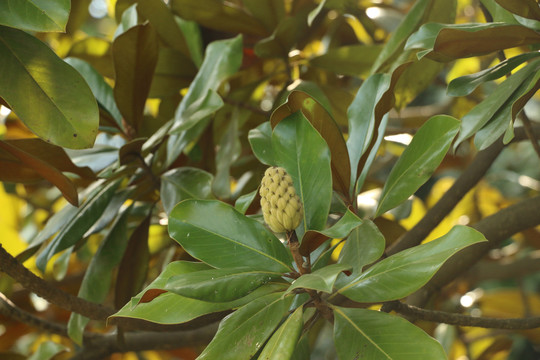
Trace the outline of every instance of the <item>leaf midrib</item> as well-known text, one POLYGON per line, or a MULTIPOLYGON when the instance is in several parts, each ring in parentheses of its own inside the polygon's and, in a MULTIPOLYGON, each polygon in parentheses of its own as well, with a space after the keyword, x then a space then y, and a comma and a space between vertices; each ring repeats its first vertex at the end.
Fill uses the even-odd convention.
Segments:
POLYGON ((223 235, 210 230, 198 224, 196 224, 179 219, 177 220, 181 223, 184 223, 202 230, 207 232, 211 234, 229 241, 233 243, 241 246, 251 250, 267 258, 284 266, 284 268, 289 269, 289 266, 288 266, 280 260, 269 255, 264 252, 257 249, 249 246, 246 244, 237 241, 233 239, 223 235))

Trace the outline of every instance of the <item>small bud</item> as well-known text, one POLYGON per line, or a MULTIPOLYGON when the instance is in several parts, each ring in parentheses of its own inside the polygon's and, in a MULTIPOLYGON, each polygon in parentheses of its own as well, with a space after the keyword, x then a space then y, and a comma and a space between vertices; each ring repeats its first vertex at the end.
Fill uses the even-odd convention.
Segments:
POLYGON ((290 176, 282 167, 269 167, 266 171, 261 183, 259 192, 261 196, 261 207, 265 221, 273 232, 284 232, 291 231, 298 227, 303 217, 303 209, 300 199, 296 193, 290 176))

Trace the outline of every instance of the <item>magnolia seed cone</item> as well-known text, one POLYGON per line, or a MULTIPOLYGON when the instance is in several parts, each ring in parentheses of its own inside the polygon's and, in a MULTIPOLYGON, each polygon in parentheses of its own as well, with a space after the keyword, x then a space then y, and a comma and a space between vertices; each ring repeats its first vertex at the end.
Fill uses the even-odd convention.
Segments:
POLYGON ((303 210, 301 201, 294 188, 291 176, 282 167, 269 167, 266 171, 261 183, 260 191, 261 199, 261 206, 265 222, 267 223, 271 230, 277 233, 291 231, 298 227, 303 217, 303 210))

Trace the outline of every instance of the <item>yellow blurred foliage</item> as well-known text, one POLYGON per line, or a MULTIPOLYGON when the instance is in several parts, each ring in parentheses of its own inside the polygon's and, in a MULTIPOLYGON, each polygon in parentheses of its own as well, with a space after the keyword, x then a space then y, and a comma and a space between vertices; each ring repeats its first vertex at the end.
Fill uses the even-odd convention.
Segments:
POLYGON ((451 69, 446 76, 446 81, 448 83, 456 78, 463 76, 472 74, 477 72, 481 70, 481 66, 479 58, 475 57, 460 59, 456 60, 454 65, 451 69))
MULTIPOLYGON (((502 194, 496 189, 481 181, 476 187, 469 191, 453 209, 429 235, 423 242, 428 242, 444 235, 455 225, 465 225, 490 215, 509 205, 511 202, 504 198, 502 194)), ((443 177, 434 184, 426 201, 425 205, 420 199, 413 197, 412 208, 410 216, 399 221, 400 225, 409 230, 422 219, 428 209, 432 207, 454 183, 454 178, 448 177, 443 177)))
POLYGON ((26 203, 15 196, 7 193, 2 185, 0 187, 0 237, 2 245, 7 252, 15 256, 17 255, 26 249, 27 245, 19 235, 19 231, 21 223, 21 213, 26 203))
MULTIPOLYGON (((536 294, 528 294, 526 299, 528 308, 531 314, 527 314, 522 295, 519 289, 502 289, 500 290, 487 292, 481 297, 479 302, 482 316, 501 318, 521 318, 527 316, 540 316, 540 295, 536 294)), ((540 328, 535 329, 518 331, 523 335, 535 343, 540 343, 540 328)))

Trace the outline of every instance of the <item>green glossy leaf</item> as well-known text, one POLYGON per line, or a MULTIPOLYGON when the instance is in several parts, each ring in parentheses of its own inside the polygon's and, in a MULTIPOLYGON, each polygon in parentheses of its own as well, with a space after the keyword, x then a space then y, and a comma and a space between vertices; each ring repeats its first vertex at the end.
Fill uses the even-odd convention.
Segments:
POLYGON ((215 179, 212 185, 213 191, 219 199, 225 199, 231 198, 231 165, 240 157, 242 150, 242 146, 240 142, 239 123, 243 123, 251 114, 251 112, 239 110, 235 108, 232 113, 225 116, 225 119, 221 119, 226 125, 222 130, 222 134, 217 146, 215 160, 216 166, 215 179))
POLYGON ((509 105, 507 100, 516 94, 516 92, 523 83, 530 79, 530 76, 540 68, 540 58, 531 62, 508 78, 496 87, 494 91, 479 104, 477 105, 462 118, 460 131, 458 136, 454 145, 454 150, 458 147, 460 143, 467 139, 487 124, 496 114, 499 110, 509 105))
MULTIPOLYGON (((321 104, 312 96, 302 91, 294 90, 288 95, 286 102, 278 107, 272 114, 271 119, 271 124, 273 128, 282 120, 300 109, 306 118, 325 140, 329 148, 331 155, 332 183, 335 190, 345 195, 348 194, 350 183, 350 167, 349 156, 346 143, 342 133, 339 127, 330 114, 330 106, 321 104)), ((316 87, 313 93, 321 90, 316 87)), ((318 98, 324 97, 324 94, 318 98)), ((309 83, 304 83, 304 86, 309 83)))
POLYGON ((529 28, 519 25, 514 25, 503 23, 473 24, 449 24, 429 23, 424 25, 415 33, 410 36, 405 47, 406 50, 415 49, 425 49, 417 53, 418 58, 426 56, 438 61, 450 61, 459 58, 478 56, 501 50, 518 46, 540 43, 540 34, 529 28))
POLYGON ((392 60, 400 54, 407 39, 418 27, 431 0, 418 0, 413 6, 399 25, 393 32, 371 67, 371 73, 374 74, 389 67, 392 60))
POLYGON ((170 214, 169 221, 169 234, 192 256, 218 268, 242 266, 257 270, 265 270, 279 272, 289 272, 292 259, 290 253, 274 235, 260 223, 243 215, 230 206, 219 201, 207 200, 185 200, 177 205, 170 214))
POLYGON ((505 60, 492 67, 474 74, 459 77, 451 81, 448 85, 447 93, 451 96, 466 96, 473 92, 480 84, 497 79, 510 73, 512 70, 526 61, 540 56, 540 52, 531 52, 527 53, 521 54, 505 60))
POLYGON ((158 57, 158 37, 153 27, 148 24, 137 25, 124 32, 115 39, 113 43, 112 49, 115 71, 115 77, 114 96, 119 109, 127 123, 132 126, 136 133, 141 126, 143 119, 144 106, 149 93, 152 80, 158 57))
POLYGON ((446 235, 430 242, 402 251, 379 262, 370 268, 355 279, 351 279, 346 285, 337 292, 357 302, 383 302, 402 298, 421 288, 437 271, 448 258, 463 248, 479 242, 486 241, 483 235, 472 228, 458 225, 453 227, 446 235))
POLYGON ((46 45, 32 36, 20 30, 0 26, 0 62, 2 66, 0 70, 0 95, 9 105, 30 130, 43 139, 59 146, 78 149, 91 147, 97 134, 99 119, 97 103, 90 89, 81 75, 74 69, 63 61, 46 45), (32 98, 32 106, 28 106, 28 98, 32 98))
POLYGON ((33 238, 29 244, 29 246, 35 246, 41 244, 50 238, 59 231, 62 226, 66 223, 70 222, 76 215, 78 211, 78 208, 67 203, 62 209, 54 214, 47 222, 41 231, 33 238))
POLYGON ((381 51, 382 47, 381 45, 349 45, 336 48, 330 48, 325 54, 315 57, 310 60, 310 65, 334 72, 338 74, 348 75, 362 77, 368 76, 373 63, 381 51))
POLYGON ((418 131, 393 168, 386 182, 381 195, 375 217, 395 207, 404 201, 417 190, 420 186, 426 182, 442 161, 459 129, 460 124, 458 120, 452 117, 444 115, 438 115, 429 119, 418 131))
POLYGON ((206 270, 170 277, 164 289, 186 297, 212 302, 225 302, 234 300, 245 296, 254 290, 270 281, 281 277, 281 273, 254 270, 242 267, 206 270))
POLYGON ((358 216, 348 209, 346 212, 339 220, 339 221, 329 228, 321 231, 308 230, 303 236, 301 245, 299 251, 303 256, 307 256, 326 241, 333 238, 339 239, 347 237, 351 231, 362 223, 362 221, 358 216))
POLYGON ((114 323, 120 318, 128 318, 139 319, 155 323, 164 324, 178 324, 187 322, 207 314, 224 311, 241 306, 261 297, 273 292, 285 289, 286 285, 280 284, 269 284, 262 286, 243 298, 228 302, 222 303, 209 302, 188 298, 169 292, 162 290, 171 276, 183 274, 209 269, 208 265, 201 263, 196 263, 181 261, 177 261, 167 265, 166 269, 155 280, 136 296, 118 312, 109 319, 110 323, 114 323))
POLYGON ((252 150, 254 154, 260 162, 266 165, 271 165, 276 163, 275 156, 272 147, 271 138, 272 140, 272 129, 269 121, 261 124, 255 128, 250 130, 248 135, 248 139, 250 143, 252 150))
POLYGON ((39 269, 44 272, 48 262, 55 254, 72 246, 82 239, 82 237, 86 232, 101 216, 104 210, 108 205, 120 183, 120 179, 100 185, 96 189, 81 206, 77 211, 77 215, 69 219, 67 223, 63 224, 58 233, 45 248, 36 258, 36 264, 39 269))
POLYGON ((312 273, 303 275, 294 281, 293 282, 286 292, 287 293, 291 292, 292 290, 300 288, 311 289, 328 293, 332 293, 334 284, 338 275, 344 271, 350 270, 352 267, 346 264, 332 264, 317 270, 312 273))
POLYGON ((182 168, 173 169, 165 173, 161 177, 161 187, 160 194, 163 206, 167 214, 170 214, 175 205, 183 200, 190 199, 208 199, 213 197, 211 187, 213 179, 212 174, 200 169, 188 167, 180 167, 182 168))
POLYGON ((118 125, 121 126, 122 115, 121 115, 114 98, 113 90, 109 84, 105 82, 104 78, 99 74, 95 68, 85 61, 77 58, 67 58, 63 60, 76 69, 83 77, 89 86, 98 102, 99 106, 109 113, 118 125))
MULTIPOLYGON (((128 242, 127 233, 127 219, 128 211, 123 211, 117 218, 104 240, 91 260, 81 284, 78 295, 81 298, 100 304, 105 300, 111 285, 113 278, 113 269, 120 263, 128 242)), ((81 345, 83 340, 83 335, 84 329, 89 321, 88 318, 76 313, 72 313, 68 323, 68 334, 77 344, 81 345)))
POLYGON ((30 31, 43 32, 62 32, 65 30, 70 11, 70 0, 4 0, 0 2, 0 25, 3 25, 30 31))
POLYGON ((260 360, 278 360, 289 359, 291 358, 301 334, 303 323, 303 307, 298 307, 285 321, 276 331, 268 341, 258 358, 260 360))
POLYGON ((269 34, 261 23, 242 8, 235 4, 224 2, 220 0, 201 0, 197 1, 187 0, 171 0, 171 5, 172 11, 184 19, 194 21, 206 27, 227 33, 240 33, 259 36, 265 36, 269 34))
POLYGON ((173 124, 170 131, 171 135, 167 142, 167 165, 172 164, 184 149, 187 144, 200 135, 207 124, 209 116, 217 111, 219 103, 217 91, 223 81, 238 71, 242 61, 242 36, 240 35, 235 38, 213 42, 207 47, 204 60, 196 76, 193 80, 187 93, 184 97, 176 110, 173 124), (210 106, 209 110, 203 107, 210 106))
POLYGON ((201 68, 200 67, 203 61, 203 51, 204 53, 203 44, 201 30, 199 26, 196 22, 190 21, 185 20, 175 15, 175 20, 181 29, 183 33, 186 40, 187 46, 190 52, 190 57, 193 62, 197 68, 201 68))
POLYGON ((199 357, 197 359, 202 360, 206 359, 239 360, 250 360, 264 344, 279 324, 286 313, 292 301, 293 297, 281 298, 281 293, 267 295, 251 302, 237 310, 232 314, 223 319, 214 338, 199 357))
POLYGON ((258 189, 255 190, 247 194, 241 196, 236 200, 235 205, 235 209, 240 212, 240 213, 245 214, 251 205, 258 194, 258 189))
POLYGON ((523 108, 527 102, 536 92, 540 87, 540 72, 535 72, 533 76, 528 77, 510 97, 505 102, 502 107, 498 110, 484 127, 477 131, 475 135, 474 142, 478 150, 483 150, 496 141, 502 134, 506 132, 503 143, 507 144, 513 137, 513 124, 517 115, 523 108))
POLYGON ((385 313, 364 309, 334 307, 334 339, 339 359, 346 360, 357 358, 362 358, 374 360, 416 360, 420 359, 441 360, 446 360, 446 355, 441 345, 434 339, 429 336, 421 329, 402 318, 385 313))
POLYGON ((303 115, 300 110, 284 119, 275 127, 272 136, 272 146, 277 165, 285 168, 292 178, 296 192, 299 196, 304 207, 303 222, 300 226, 304 231, 298 236, 301 237, 306 230, 320 230, 325 227, 332 197, 332 175, 330 161, 330 151, 324 139, 303 115))
POLYGON ((372 263, 382 256, 385 248, 385 238, 374 223, 368 219, 365 219, 362 224, 354 229, 348 237, 340 253, 338 262, 342 264, 346 264, 353 267, 353 274, 360 274, 364 266, 372 263))
POLYGON ((510 12, 523 17, 534 20, 540 20, 540 8, 537 1, 533 0, 495 0, 498 4, 510 12))
POLYGON ((390 74, 376 74, 371 76, 363 82, 347 112, 349 131, 349 135, 347 141, 347 146, 351 163, 351 182, 350 197, 353 198, 360 190, 381 142, 386 126, 386 115, 394 105, 394 88, 399 78, 409 64, 402 64, 390 74))

